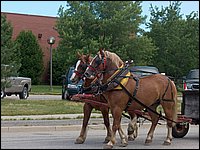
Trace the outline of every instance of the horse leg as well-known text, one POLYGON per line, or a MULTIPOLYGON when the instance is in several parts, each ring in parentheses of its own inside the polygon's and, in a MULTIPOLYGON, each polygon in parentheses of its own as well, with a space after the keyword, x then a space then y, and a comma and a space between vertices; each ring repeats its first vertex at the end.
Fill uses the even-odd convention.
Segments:
POLYGON ((104 142, 105 143, 109 142, 111 138, 111 131, 109 117, 109 108, 101 108, 102 115, 104 120, 104 123, 106 127, 107 131, 107 135, 104 142))
POLYGON ((111 110, 113 118, 112 133, 111 139, 104 147, 104 149, 109 149, 113 148, 113 146, 116 142, 116 131, 118 130, 119 133, 122 141, 122 146, 126 146, 128 145, 127 138, 122 129, 120 124, 121 122, 121 117, 122 113, 121 109, 119 109, 115 108, 112 112, 112 108, 111 110))
POLYGON ((128 144, 128 140, 125 134, 122 129, 121 124, 118 130, 118 134, 119 133, 121 139, 121 143, 120 147, 126 147, 128 144))
MULTIPOLYGON (((151 143, 152 141, 154 132, 156 127, 159 120, 159 116, 153 112, 149 110, 148 112, 151 118, 151 122, 152 122, 151 126, 147 135, 147 137, 145 141, 146 146, 147 145, 151 143)), ((149 107, 153 110, 156 111, 156 109, 158 105, 159 104, 155 104, 149 107)))
MULTIPOLYGON (((172 114, 173 110, 174 105, 173 107, 174 102, 172 105, 173 106, 168 107, 170 106, 165 106, 165 104, 162 104, 164 112, 165 112, 165 117, 171 120, 167 120, 167 136, 163 144, 164 145, 170 145, 172 140, 172 129, 173 125, 174 125, 172 121, 169 121, 175 119, 173 117, 173 112, 172 114)), ((171 103, 173 102, 164 102, 167 103, 171 103)))
POLYGON ((81 131, 79 137, 76 139, 75 144, 80 144, 84 143, 85 140, 87 135, 87 129, 86 131, 88 123, 93 107, 87 103, 85 103, 83 108, 84 116, 83 120, 82 125, 81 131))
POLYGON ((137 120, 137 116, 135 113, 133 118, 132 116, 133 119, 129 122, 127 131, 128 133, 128 140, 130 141, 134 141, 138 134, 137 120))

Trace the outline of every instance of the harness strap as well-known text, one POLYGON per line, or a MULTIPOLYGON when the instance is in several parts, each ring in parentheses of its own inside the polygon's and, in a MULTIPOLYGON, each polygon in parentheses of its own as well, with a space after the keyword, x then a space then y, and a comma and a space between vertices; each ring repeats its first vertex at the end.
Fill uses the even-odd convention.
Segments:
POLYGON ((76 73, 77 76, 82 77, 83 76, 82 73, 78 72, 80 71, 75 70, 74 73, 76 73))
POLYGON ((168 78, 168 83, 164 93, 162 97, 163 100, 164 98, 164 97, 168 89, 169 85, 169 80, 168 78))
MULTIPOLYGON (((133 93, 133 97, 135 97, 137 93, 139 82, 139 78, 137 77, 131 77, 136 81, 136 85, 133 93)), ((126 112, 128 108, 131 104, 132 103, 132 99, 129 99, 128 103, 125 109, 125 113, 126 112)), ((121 86, 121 85, 120 84, 120 86, 121 86)))
POLYGON ((88 66, 90 70, 91 68, 92 71, 96 72, 96 70, 93 66, 90 65, 88 66))
MULTIPOLYGON (((99 87, 100 90, 102 90, 99 92, 103 93, 101 92, 105 91, 109 89, 110 90, 114 88, 114 85, 113 80, 115 80, 119 78, 120 78, 124 77, 120 75, 124 74, 127 70, 128 66, 120 66, 122 67, 117 69, 117 71, 113 74, 115 75, 111 75, 113 76, 109 78, 106 83, 102 84, 99 84, 100 89, 99 87)), ((117 83, 116 87, 118 85, 117 83)))
POLYGON ((164 93, 161 100, 171 102, 175 102, 173 99, 173 93, 171 89, 171 91, 172 99, 164 99, 164 95, 165 96, 167 91, 169 87, 169 84, 172 90, 172 86, 170 81, 168 77, 168 83, 164 93))
POLYGON ((131 99, 132 100, 134 100, 141 105, 147 109, 151 111, 159 116, 160 119, 161 117, 167 120, 171 121, 175 123, 178 123, 166 117, 161 114, 160 114, 156 111, 155 111, 149 107, 144 104, 135 97, 133 97, 130 93, 118 80, 114 80, 114 82, 118 83, 126 93, 131 99))
POLYGON ((124 65, 122 64, 113 74, 112 76, 107 79, 108 83, 110 81, 115 77, 116 77, 117 73, 119 73, 120 69, 123 68, 124 65))
POLYGON ((133 77, 133 78, 136 82, 136 86, 134 92, 133 91, 133 95, 135 98, 138 88, 139 82, 139 78, 137 77, 133 77))
POLYGON ((176 102, 172 99, 162 99, 162 101, 172 102, 176 102))

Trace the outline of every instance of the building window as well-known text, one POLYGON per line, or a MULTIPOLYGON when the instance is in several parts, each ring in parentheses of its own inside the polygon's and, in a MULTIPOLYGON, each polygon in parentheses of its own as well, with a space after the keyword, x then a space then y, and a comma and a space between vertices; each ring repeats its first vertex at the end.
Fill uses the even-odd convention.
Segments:
POLYGON ((42 34, 38 34, 38 38, 41 39, 42 38, 42 34))

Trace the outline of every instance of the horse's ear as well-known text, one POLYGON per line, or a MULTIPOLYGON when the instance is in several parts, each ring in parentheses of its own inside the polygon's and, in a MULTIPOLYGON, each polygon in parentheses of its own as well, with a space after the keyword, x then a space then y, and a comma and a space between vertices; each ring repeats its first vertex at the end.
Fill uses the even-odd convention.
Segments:
POLYGON ((90 54, 87 54, 86 57, 86 62, 89 62, 90 60, 90 54))
POLYGON ((99 49, 101 56, 104 56, 104 53, 102 48, 99 49))
POLYGON ((81 56, 80 52, 78 50, 77 54, 77 58, 80 58, 81 56))

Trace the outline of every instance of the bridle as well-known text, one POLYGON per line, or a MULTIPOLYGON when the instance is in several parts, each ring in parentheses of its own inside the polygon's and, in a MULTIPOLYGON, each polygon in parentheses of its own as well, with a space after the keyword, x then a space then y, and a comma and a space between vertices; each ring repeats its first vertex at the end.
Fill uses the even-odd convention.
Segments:
MULTIPOLYGON (((96 58, 92 61, 97 61, 94 63, 98 65, 95 67, 90 64, 89 66, 88 64, 88 70, 89 70, 94 73, 95 77, 100 78, 105 71, 107 63, 107 59, 104 53, 100 55, 102 56, 101 57, 100 59, 99 55, 95 55, 97 56, 93 58, 96 58), (97 58, 98 58, 98 60, 94 60, 97 58)), ((87 74, 84 73, 84 75, 87 79, 87 74)))
POLYGON ((74 72, 80 79, 83 79, 84 78, 84 73, 86 68, 88 67, 88 64, 85 63, 81 64, 82 66, 80 66, 82 68, 82 71, 74 70, 74 72), (83 68, 84 68, 84 69, 83 68))

